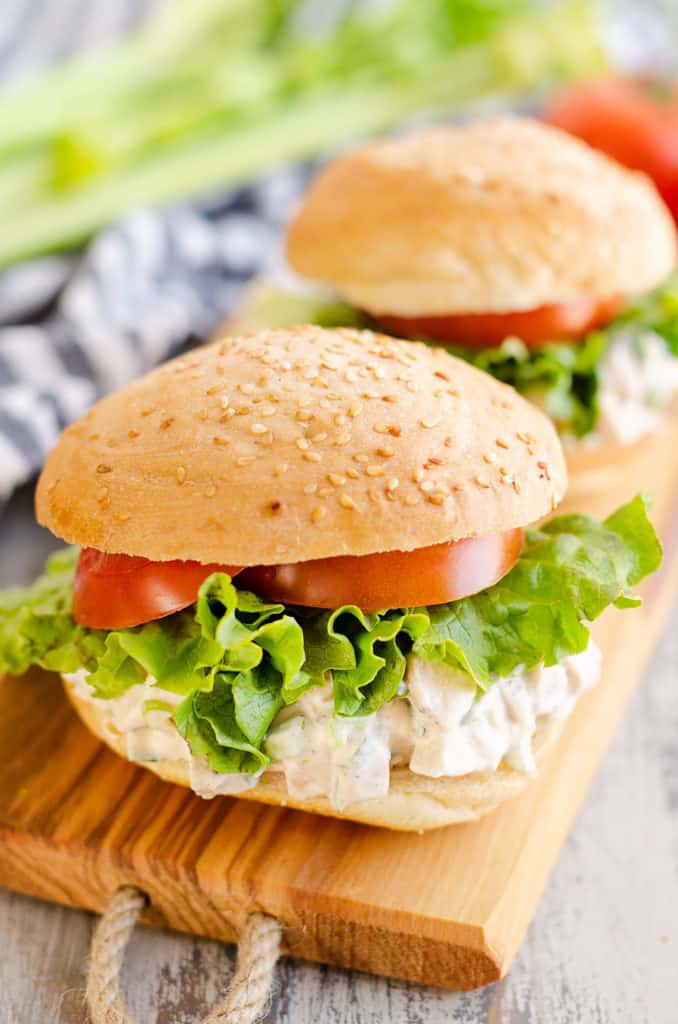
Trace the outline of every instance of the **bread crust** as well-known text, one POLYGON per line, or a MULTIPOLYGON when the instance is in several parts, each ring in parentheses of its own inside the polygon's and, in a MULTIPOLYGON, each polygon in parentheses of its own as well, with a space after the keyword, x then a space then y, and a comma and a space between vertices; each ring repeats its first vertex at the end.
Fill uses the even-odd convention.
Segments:
MULTIPOLYGON (((520 794, 533 777, 502 766, 496 772, 475 773, 458 777, 436 779, 416 774, 405 768, 392 768, 389 792, 385 797, 353 803, 340 810, 334 809, 325 797, 297 801, 288 794, 283 773, 265 772, 255 787, 239 794, 238 798, 297 809, 328 816, 401 831, 422 831, 475 820, 491 812, 503 802, 520 794)), ((108 723, 104 712, 100 707, 78 695, 72 682, 64 678, 63 682, 67 696, 86 727, 117 754, 127 761, 124 736, 108 723)), ((184 761, 142 762, 140 766, 151 771, 165 781, 190 788, 188 764, 184 761)), ((558 733, 554 726, 537 733, 534 744, 538 763, 558 733)))
POLYGON ((368 332, 307 326, 223 339, 163 366, 101 402, 64 433, 47 460, 37 488, 36 507, 39 521, 65 540, 82 546, 158 560, 187 559, 230 566, 290 563, 325 557, 403 550, 525 526, 553 510, 564 495, 567 474, 561 444, 548 418, 509 387, 441 350, 368 332))
POLYGON ((287 259, 299 273, 333 286, 342 297, 370 313, 408 316, 525 310, 585 296, 603 299, 647 291, 670 273, 676 261, 675 229, 668 210, 648 177, 624 168, 560 130, 528 118, 504 117, 475 123, 434 128, 370 144, 334 159, 318 174, 288 232, 287 259))

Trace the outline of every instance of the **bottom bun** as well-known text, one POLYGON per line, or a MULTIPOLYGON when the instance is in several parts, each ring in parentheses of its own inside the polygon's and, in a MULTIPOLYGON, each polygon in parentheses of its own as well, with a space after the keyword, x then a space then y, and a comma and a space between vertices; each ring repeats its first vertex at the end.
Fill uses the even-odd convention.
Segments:
MULTIPOLYGON (((246 799, 397 830, 417 832, 475 820, 489 813, 505 801, 521 793, 533 777, 503 766, 496 771, 437 779, 417 774, 404 767, 395 767, 391 771, 389 792, 386 796, 352 803, 339 810, 333 807, 324 796, 301 800, 289 796, 283 772, 266 771, 255 787, 237 795, 237 799, 246 799)), ((125 735, 111 726, 103 708, 78 695, 71 681, 64 679, 64 687, 73 706, 87 728, 126 761, 125 735)), ((134 762, 158 775, 163 780, 190 788, 189 764, 182 759, 149 762, 134 762)), ((554 726, 540 731, 535 737, 534 746, 538 762, 558 732, 554 726)))

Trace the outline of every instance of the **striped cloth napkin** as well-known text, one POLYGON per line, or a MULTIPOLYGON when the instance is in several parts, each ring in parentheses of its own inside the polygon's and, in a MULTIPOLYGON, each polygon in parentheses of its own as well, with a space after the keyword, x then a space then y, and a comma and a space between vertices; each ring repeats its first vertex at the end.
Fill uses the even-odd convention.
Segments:
POLYGON ((83 414, 96 399, 130 381, 158 363, 206 337, 233 308, 246 281, 255 274, 275 272, 281 261, 282 226, 302 193, 310 170, 298 167, 275 171, 252 185, 229 193, 212 204, 176 207, 161 211, 138 210, 100 234, 79 258, 49 258, 14 267, 0 277, 0 502, 39 471, 46 455, 65 426, 83 414))

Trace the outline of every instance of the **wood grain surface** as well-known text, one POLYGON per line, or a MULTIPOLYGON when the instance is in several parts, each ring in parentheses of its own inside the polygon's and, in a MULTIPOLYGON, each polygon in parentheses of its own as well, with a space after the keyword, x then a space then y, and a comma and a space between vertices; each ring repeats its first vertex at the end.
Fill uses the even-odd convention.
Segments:
POLYGON ((581 799, 668 608, 678 570, 671 473, 667 473, 656 495, 655 514, 667 542, 665 569, 646 586, 644 607, 632 613, 607 613, 595 630, 606 655, 604 681, 579 706, 525 794, 480 822, 418 836, 402 835, 226 798, 207 803, 115 757, 84 730, 65 701, 56 678, 45 673, 0 683, 0 882, 7 887, 61 902, 99 910, 112 890, 124 882, 140 885, 151 896, 150 922, 231 941, 238 934, 247 911, 257 908, 273 914, 285 922, 288 951, 296 956, 452 988, 471 988, 495 980, 508 969, 581 799))

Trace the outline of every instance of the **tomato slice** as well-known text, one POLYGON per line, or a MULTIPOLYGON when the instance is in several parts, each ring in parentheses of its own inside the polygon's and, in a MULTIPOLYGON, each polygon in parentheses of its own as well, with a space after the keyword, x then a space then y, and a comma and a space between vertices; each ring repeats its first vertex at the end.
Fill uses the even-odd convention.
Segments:
POLYGON ((379 322, 392 333, 407 337, 424 337, 450 344, 457 344, 476 348, 495 347, 509 337, 518 337, 531 349, 550 341, 583 339, 588 332, 612 320, 623 309, 622 297, 616 296, 605 300, 582 298, 559 304, 546 305, 531 310, 500 313, 470 313, 410 318, 380 314, 379 322))
POLYGON ((653 180, 676 220, 678 220, 678 88, 676 84, 629 79, 609 79, 575 85, 557 94, 541 114, 545 120, 577 137, 631 169, 643 171, 653 180))
POLYGON ((439 544, 407 552, 394 551, 362 556, 342 556, 277 566, 266 566, 244 569, 239 578, 239 585, 269 600, 320 608, 338 608, 345 604, 354 604, 367 612, 393 608, 440 604, 474 594, 494 584, 511 569, 520 555, 524 534, 520 528, 501 533, 439 544))
POLYGON ((234 575, 239 571, 238 567, 202 564, 194 561, 180 561, 156 562, 144 558, 118 554, 108 554, 86 547, 80 553, 74 581, 73 615, 78 623, 91 628, 112 629, 131 627, 169 615, 195 602, 200 585, 212 572, 219 571, 234 575))

